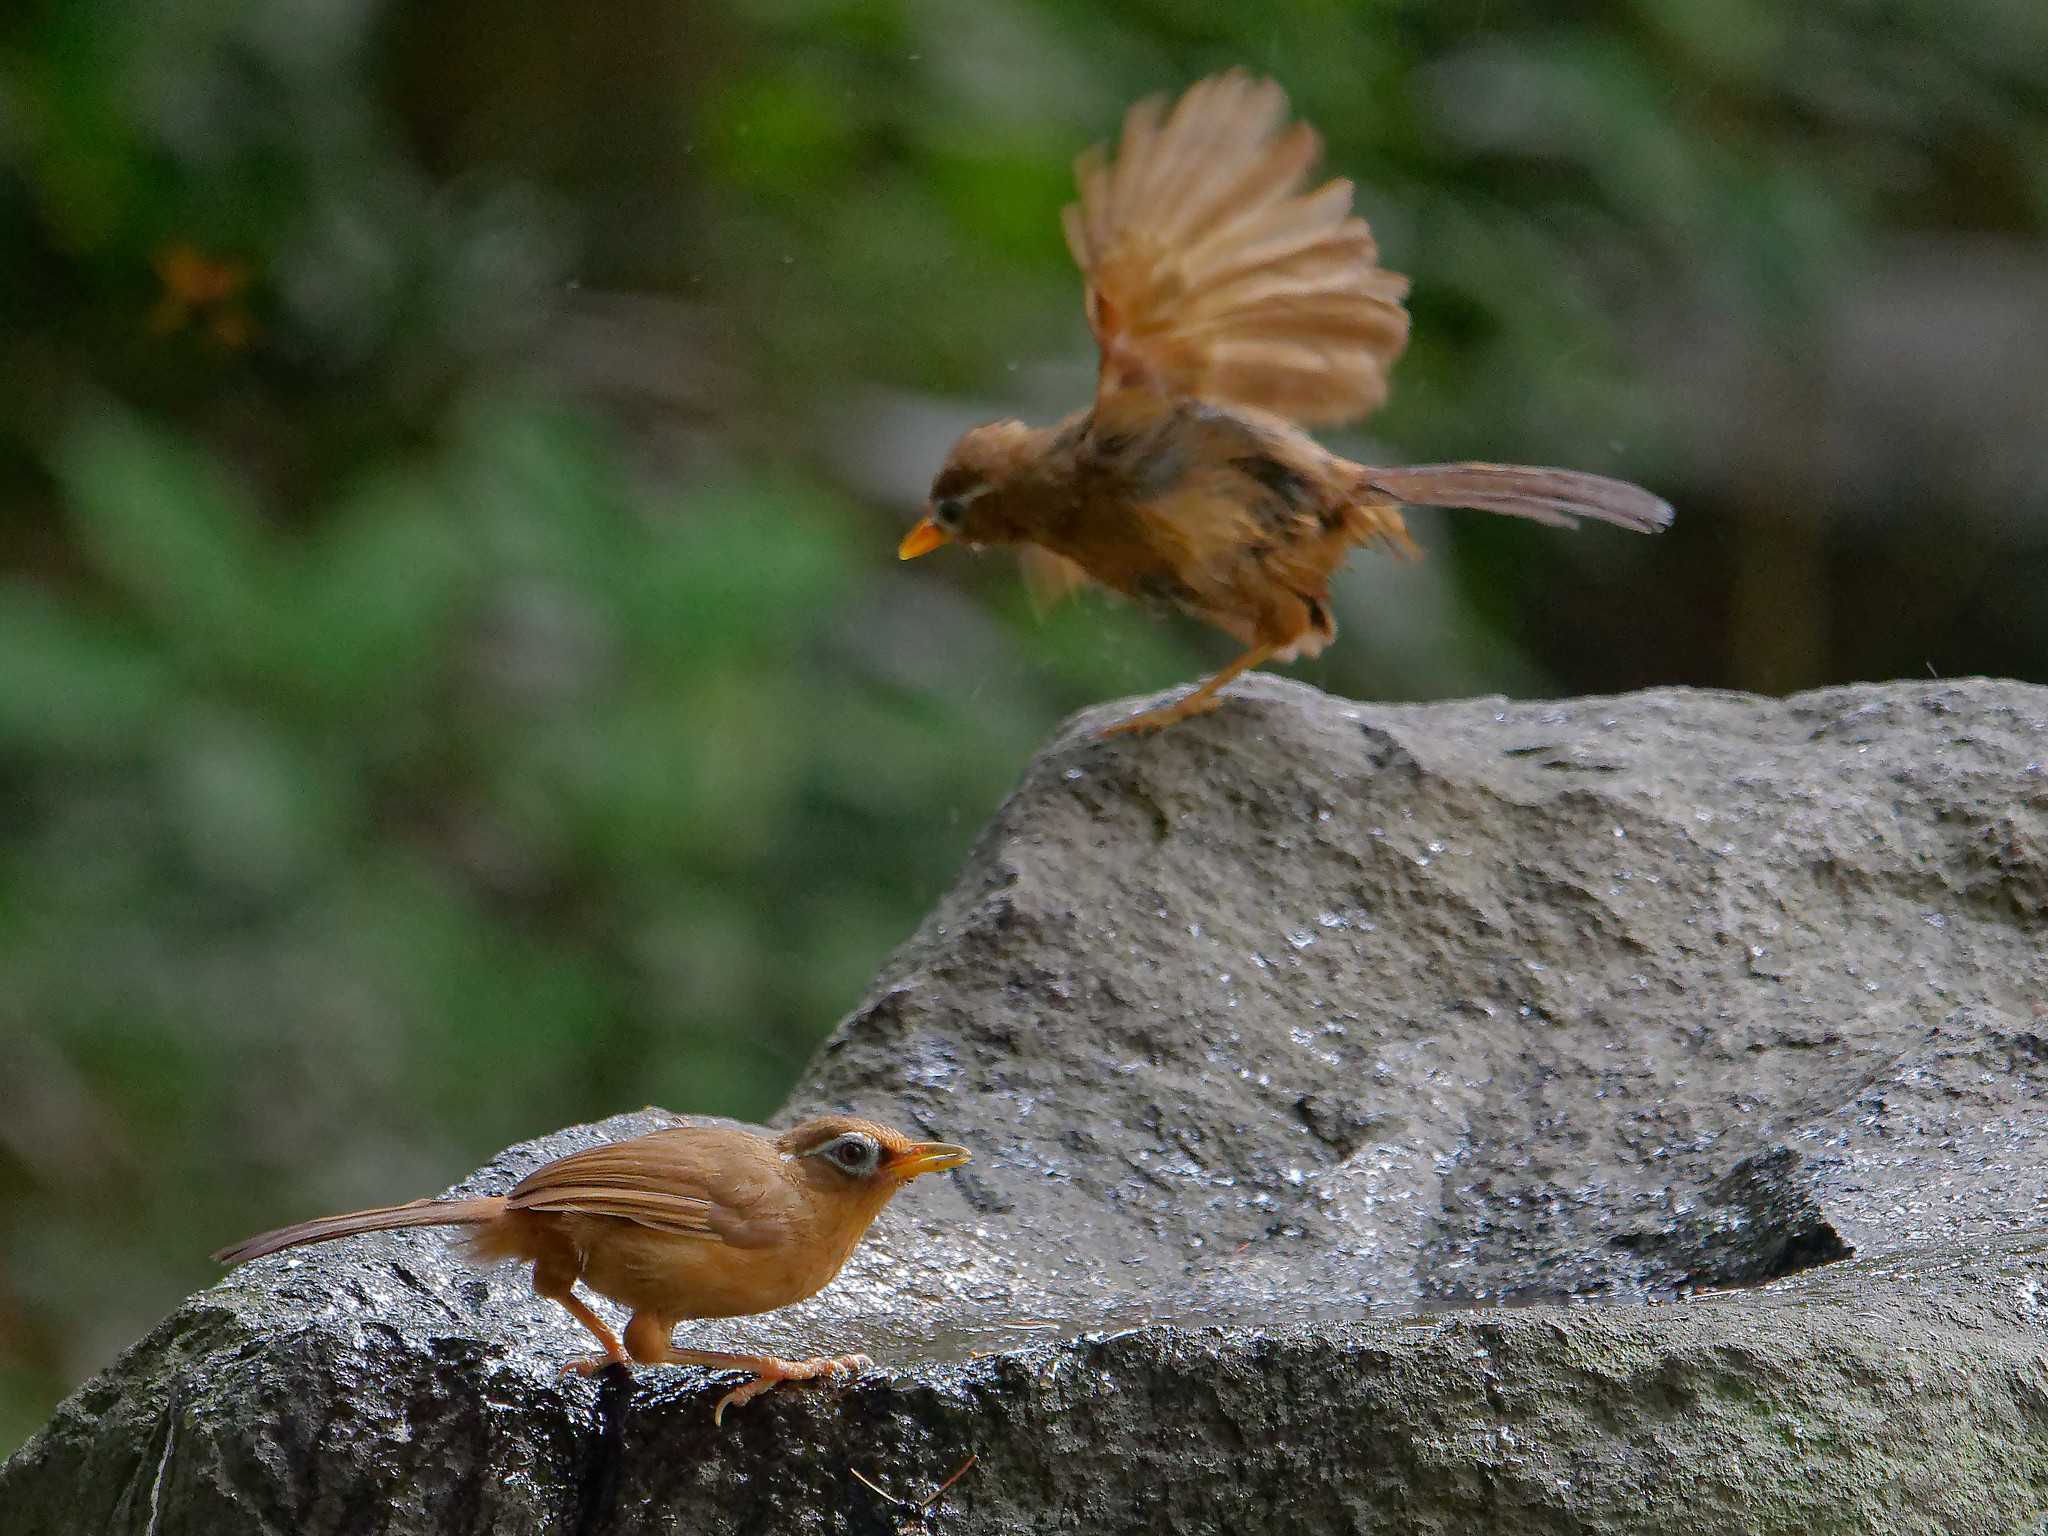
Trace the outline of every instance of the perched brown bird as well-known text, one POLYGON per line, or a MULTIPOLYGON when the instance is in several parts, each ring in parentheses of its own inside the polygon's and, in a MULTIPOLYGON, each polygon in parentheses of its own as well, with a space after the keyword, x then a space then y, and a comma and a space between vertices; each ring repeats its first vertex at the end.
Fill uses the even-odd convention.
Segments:
POLYGON ((475 1262, 530 1261, 535 1292, 558 1302, 595 1335, 603 1353, 564 1367, 585 1372, 628 1362, 689 1364, 751 1372, 755 1378, 723 1396, 713 1418, 782 1382, 856 1371, 871 1363, 862 1355, 796 1360, 673 1348, 670 1333, 680 1320, 759 1314, 809 1297, 833 1279, 885 1203, 912 1178, 965 1164, 971 1154, 951 1144, 917 1142, 873 1121, 837 1115, 806 1120, 773 1140, 730 1126, 679 1126, 570 1154, 527 1175, 508 1195, 419 1201, 308 1221, 257 1236, 213 1255, 232 1265, 292 1247, 372 1231, 444 1225, 470 1228, 468 1251, 475 1262), (578 1281, 632 1311, 622 1340, 574 1289, 578 1281))
POLYGON ((1241 640, 1246 653, 1185 697, 1111 727, 1110 732, 1156 728, 1215 707, 1219 689, 1264 661, 1316 655, 1335 635, 1327 584, 1354 544, 1377 541, 1398 554, 1416 555, 1399 509, 1404 504, 1479 508, 1570 528, 1583 516, 1650 533, 1670 524, 1670 506, 1637 486, 1573 471, 1473 463, 1382 469, 1358 465, 1323 449, 1302 428, 1360 418, 1385 398, 1388 370, 1407 342, 1406 279, 1380 268, 1368 225, 1350 213, 1351 185, 1342 179, 1301 191, 1321 144, 1308 124, 1286 125, 1287 101, 1278 85, 1235 71, 1195 84, 1169 112, 1157 97, 1130 109, 1114 161, 1097 145, 1076 162, 1079 200, 1063 212, 1067 242, 1084 275, 1087 316, 1101 354, 1094 404, 1044 429, 1008 419, 972 429, 956 443, 933 483, 925 514, 898 551, 909 560, 946 543, 1020 545, 1028 580, 1046 598, 1091 579, 1130 598, 1176 605, 1241 640))

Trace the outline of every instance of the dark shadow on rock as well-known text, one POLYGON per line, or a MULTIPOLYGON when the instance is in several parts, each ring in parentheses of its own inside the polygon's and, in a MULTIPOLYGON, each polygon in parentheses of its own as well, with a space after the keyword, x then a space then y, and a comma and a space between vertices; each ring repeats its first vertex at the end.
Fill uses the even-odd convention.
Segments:
POLYGON ((633 1373, 623 1365, 610 1365, 596 1375, 598 1389, 592 1411, 593 1429, 583 1468, 579 1471, 575 1536, 602 1536, 612 1522, 621 1481, 633 1394, 633 1373))

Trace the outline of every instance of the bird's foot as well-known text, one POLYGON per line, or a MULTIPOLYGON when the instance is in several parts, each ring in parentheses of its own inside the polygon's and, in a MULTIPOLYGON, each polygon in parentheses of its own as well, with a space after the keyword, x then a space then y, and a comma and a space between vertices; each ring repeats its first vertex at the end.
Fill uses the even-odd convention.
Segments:
POLYGON ((1221 705, 1221 693, 1196 691, 1179 700, 1152 708, 1102 729, 1097 734, 1101 740, 1119 735, 1154 732, 1186 719, 1213 711, 1221 705))
POLYGON ((863 1354, 849 1354, 843 1356, 787 1361, 767 1356, 749 1360, 743 1368, 753 1370, 754 1378, 726 1393, 714 1408, 714 1426, 721 1426, 723 1414, 727 1408, 741 1406, 786 1381, 809 1380, 855 1374, 872 1366, 872 1361, 863 1354))

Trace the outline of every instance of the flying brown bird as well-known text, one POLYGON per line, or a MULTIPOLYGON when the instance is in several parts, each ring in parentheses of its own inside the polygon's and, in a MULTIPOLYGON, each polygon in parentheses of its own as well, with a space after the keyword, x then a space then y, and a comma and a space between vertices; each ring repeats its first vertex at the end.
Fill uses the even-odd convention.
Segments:
POLYGON ((1067 242, 1085 277, 1086 313, 1101 354, 1094 404, 1047 428, 1007 419, 972 429, 955 444, 933 483, 924 516, 898 550, 908 560, 946 543, 1018 545, 1033 588, 1053 598, 1089 579, 1131 598, 1175 605, 1236 637, 1249 649, 1188 695, 1113 726, 1103 734, 1160 727, 1216 707, 1219 689, 1249 667, 1318 654, 1336 634, 1327 585, 1353 545, 1376 541, 1399 555, 1417 555, 1399 510, 1403 504, 1476 508, 1570 528, 1582 516, 1649 533, 1669 525, 1670 506, 1635 485, 1568 470, 1468 463, 1384 469, 1357 465, 1322 448, 1303 428, 1358 419, 1384 400, 1388 370, 1407 342, 1406 279, 1381 268, 1367 224, 1351 214, 1349 181, 1301 190, 1321 143, 1307 123, 1287 124, 1287 101, 1279 85, 1234 71, 1197 83, 1169 111, 1158 97, 1130 109, 1114 160, 1098 145, 1076 162, 1079 201, 1063 210, 1067 242))
POLYGON ((419 1201, 308 1221, 257 1236, 214 1254, 216 1261, 235 1265, 287 1248, 373 1231, 443 1225, 469 1228, 468 1255, 479 1264, 511 1259, 532 1264, 535 1292, 562 1305, 597 1338, 603 1353, 564 1367, 586 1373, 611 1365, 676 1363, 750 1372, 754 1378, 721 1397, 713 1418, 782 1382, 854 1372, 872 1363, 862 1354, 799 1360, 674 1348, 670 1332, 682 1320, 758 1314, 802 1300, 830 1283, 888 1200, 911 1179, 968 1162, 970 1154, 958 1145, 918 1142, 873 1121, 836 1115, 807 1120, 773 1140, 733 1126, 679 1126, 570 1154, 526 1175, 508 1195, 419 1201), (622 1339, 574 1289, 577 1281, 632 1311, 622 1339))

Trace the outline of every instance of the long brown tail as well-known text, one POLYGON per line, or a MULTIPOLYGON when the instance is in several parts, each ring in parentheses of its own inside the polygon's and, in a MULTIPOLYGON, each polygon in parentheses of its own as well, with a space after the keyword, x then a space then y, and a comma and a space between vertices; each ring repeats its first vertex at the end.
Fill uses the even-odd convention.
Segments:
POLYGON ((504 1212, 504 1197, 494 1196, 458 1200, 419 1200, 403 1205, 371 1209, 310 1220, 254 1236, 213 1254, 214 1261, 231 1265, 238 1264, 292 1247, 368 1232, 438 1225, 478 1225, 490 1222, 504 1212))
POLYGON ((1633 484, 1593 474, 1550 468, 1470 462, 1366 471, 1365 484, 1406 504, 1475 509, 1526 518, 1554 526, 1574 527, 1581 516, 1650 534, 1670 526, 1674 515, 1668 503, 1633 484))

